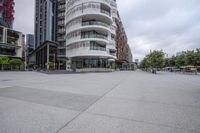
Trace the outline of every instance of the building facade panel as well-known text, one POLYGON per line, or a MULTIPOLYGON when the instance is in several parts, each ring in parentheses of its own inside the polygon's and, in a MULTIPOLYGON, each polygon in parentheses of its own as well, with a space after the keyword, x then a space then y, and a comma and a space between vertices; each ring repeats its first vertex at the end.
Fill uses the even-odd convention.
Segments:
POLYGON ((4 55, 6 56, 13 57, 22 58, 22 47, 24 44, 24 35, 20 32, 10 29, 6 27, 0 26, 0 55, 4 55))

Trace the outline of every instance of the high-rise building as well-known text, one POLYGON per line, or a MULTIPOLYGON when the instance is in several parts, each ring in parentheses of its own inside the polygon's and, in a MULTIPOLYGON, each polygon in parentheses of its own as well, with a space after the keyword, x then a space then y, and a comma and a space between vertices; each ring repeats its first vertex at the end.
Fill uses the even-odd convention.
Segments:
POLYGON ((56 41, 56 4, 55 0, 35 0, 35 48, 39 47, 43 42, 48 41, 56 41))
MULTIPOLYGON (((59 60, 59 62, 66 62, 66 58, 65 35, 65 6, 66 0, 35 0, 35 49, 39 47, 41 45, 46 41, 50 41, 55 42, 58 44, 57 56, 57 60, 59 60)), ((63 64, 65 63, 60 63, 63 64)))
POLYGON ((117 8, 116 0, 67 0, 66 5, 66 14, 65 18, 66 26, 66 56, 70 58, 71 62, 71 68, 105 68, 110 66, 116 59, 116 32, 117 26, 115 21, 119 19, 117 13, 118 13, 117 8))
POLYGON ((57 20, 57 34, 56 34, 58 45, 57 55, 57 59, 59 63, 60 67, 58 68, 64 68, 67 66, 65 65, 66 59, 66 40, 65 36, 66 32, 65 29, 66 31, 65 24, 65 20, 66 0, 57 0, 57 14, 56 12, 57 20))
POLYGON ((58 46, 56 55, 57 59, 57 64, 61 65, 65 64, 67 67, 69 63, 71 68, 107 68, 111 67, 113 63, 117 60, 121 61, 128 60, 128 48, 127 39, 117 8, 116 0, 35 0, 35 49, 41 45, 46 41, 51 41, 55 42, 58 46))
POLYGON ((4 27, 11 28, 12 30, 14 18, 14 0, 0 0, 0 25, 2 26, 6 26, 4 27))
POLYGON ((34 35, 32 34, 27 34, 26 37, 26 46, 28 50, 28 53, 32 52, 34 49, 34 35))

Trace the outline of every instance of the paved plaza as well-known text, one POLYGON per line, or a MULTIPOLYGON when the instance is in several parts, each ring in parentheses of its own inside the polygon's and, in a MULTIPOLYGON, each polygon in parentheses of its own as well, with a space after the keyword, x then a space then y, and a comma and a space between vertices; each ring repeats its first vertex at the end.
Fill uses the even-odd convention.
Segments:
POLYGON ((0 72, 0 133, 200 133, 200 75, 186 75, 162 72, 155 75, 139 71, 134 72, 93 73, 73 74, 47 74, 35 72, 0 72))

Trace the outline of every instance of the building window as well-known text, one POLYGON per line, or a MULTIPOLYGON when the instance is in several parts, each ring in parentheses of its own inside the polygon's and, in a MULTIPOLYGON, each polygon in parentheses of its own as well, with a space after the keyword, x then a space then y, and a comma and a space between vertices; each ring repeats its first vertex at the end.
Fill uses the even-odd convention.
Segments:
POLYGON ((106 45, 102 45, 97 43, 98 42, 92 41, 90 43, 90 50, 95 50, 102 51, 106 51, 106 45))

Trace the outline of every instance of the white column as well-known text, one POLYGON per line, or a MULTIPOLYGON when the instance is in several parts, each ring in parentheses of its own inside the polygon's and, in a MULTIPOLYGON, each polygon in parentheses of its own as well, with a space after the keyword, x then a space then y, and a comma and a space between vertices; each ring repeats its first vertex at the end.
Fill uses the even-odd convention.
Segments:
POLYGON ((5 28, 3 28, 3 43, 7 43, 7 29, 5 28))
POLYGON ((49 70, 49 44, 47 44, 47 70, 49 70))

